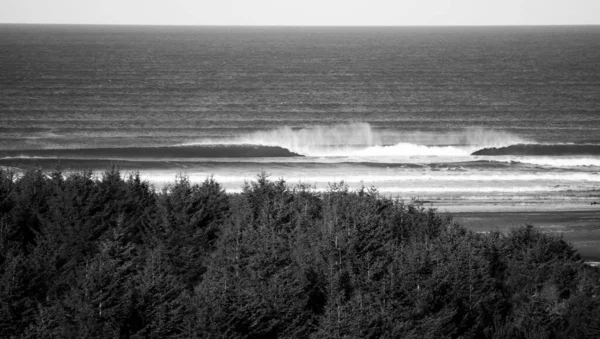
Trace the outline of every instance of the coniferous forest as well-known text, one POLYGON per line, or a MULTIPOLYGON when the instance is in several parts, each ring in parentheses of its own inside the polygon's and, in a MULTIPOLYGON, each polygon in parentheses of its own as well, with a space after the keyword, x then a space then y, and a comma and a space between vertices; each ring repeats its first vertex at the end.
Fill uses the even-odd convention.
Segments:
POLYGON ((559 236, 546 234, 531 226, 483 234, 471 232, 435 211, 382 196, 374 189, 349 190, 343 183, 333 185, 325 192, 317 192, 309 186, 287 184, 260 174, 238 194, 227 194, 211 177, 201 184, 192 184, 183 176, 163 190, 156 190, 136 174, 124 175, 114 168, 97 177, 91 172, 66 173, 31 170, 19 175, 6 170, 0 171, 0 336, 7 338, 490 338, 600 338, 600 272, 585 265, 574 249, 559 236))

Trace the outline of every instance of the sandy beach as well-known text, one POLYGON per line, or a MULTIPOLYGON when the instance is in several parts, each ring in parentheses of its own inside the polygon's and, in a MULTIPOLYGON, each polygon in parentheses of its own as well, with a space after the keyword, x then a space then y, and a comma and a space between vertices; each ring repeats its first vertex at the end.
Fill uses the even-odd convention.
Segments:
POLYGON ((540 228, 545 232, 558 233, 575 247, 586 262, 600 262, 600 205, 574 205, 558 205, 538 206, 534 208, 523 206, 496 206, 495 210, 481 205, 465 206, 448 206, 440 207, 438 211, 450 213, 455 221, 472 230, 479 232, 499 231, 505 232, 512 228, 527 225, 532 225, 540 228))

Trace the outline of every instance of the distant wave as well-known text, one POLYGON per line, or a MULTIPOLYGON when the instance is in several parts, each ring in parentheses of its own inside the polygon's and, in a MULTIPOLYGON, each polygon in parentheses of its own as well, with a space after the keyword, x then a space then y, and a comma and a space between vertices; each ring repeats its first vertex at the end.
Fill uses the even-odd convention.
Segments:
POLYGON ((488 130, 480 128, 470 128, 462 130, 443 133, 437 133, 418 131, 404 131, 381 129, 373 129, 370 124, 362 122, 332 125, 322 125, 296 129, 285 127, 272 130, 254 132, 227 139, 209 140, 203 140, 187 143, 187 145, 201 145, 218 143, 235 145, 239 144, 273 146, 285 148, 295 153, 315 157, 335 156, 340 157, 349 156, 469 156, 473 151, 486 147, 502 147, 517 143, 522 143, 528 141, 508 132, 488 130))
POLYGON ((12 150, 0 151, 0 156, 6 159, 15 158, 44 158, 63 159, 67 158, 72 159, 154 159, 158 160, 165 159, 208 158, 241 158, 264 157, 292 157, 300 155, 281 147, 273 146, 247 145, 195 145, 189 146, 147 147, 111 148, 55 149, 27 150, 12 150))
POLYGON ((253 168, 257 171, 265 167, 281 169, 287 171, 294 171, 300 169, 319 171, 325 168, 334 168, 339 169, 340 173, 362 167, 370 168, 374 171, 387 170, 419 170, 435 172, 464 172, 468 171, 493 170, 505 171, 506 173, 520 171, 553 172, 559 170, 555 167, 573 167, 594 165, 600 167, 600 158, 594 163, 594 159, 579 159, 582 163, 573 164, 573 159, 565 160, 564 164, 557 162, 556 158, 548 159, 541 158, 539 164, 531 159, 521 161, 499 161, 483 160, 452 162, 412 163, 400 162, 376 162, 354 161, 327 162, 311 161, 311 158, 297 158, 293 160, 289 157, 263 159, 247 158, 243 161, 238 158, 202 158, 196 159, 190 158, 177 160, 162 158, 164 159, 114 159, 77 158, 69 157, 64 158, 50 157, 13 157, 11 158, 0 158, 0 166, 5 166, 21 168, 43 168, 51 170, 58 166, 65 169, 105 169, 115 165, 123 169, 154 170, 166 170, 170 169, 187 170, 194 170, 198 169, 219 171, 222 167, 244 169, 253 168))
POLYGON ((562 167, 600 167, 600 158, 580 157, 572 158, 574 157, 526 157, 522 158, 519 158, 519 162, 511 161, 511 163, 516 163, 532 165, 539 166, 562 167))
POLYGON ((552 145, 536 144, 517 144, 504 147, 494 148, 496 147, 481 149, 472 153, 472 155, 479 156, 579 156, 583 155, 594 156, 600 155, 600 145, 595 145, 589 144, 585 145, 567 144, 556 144, 552 145))
MULTIPOLYGON (((50 170, 54 169, 57 165, 64 169, 105 169, 115 165, 122 169, 145 170, 166 170, 170 169, 185 170, 194 170, 198 169, 219 171, 222 167, 244 169, 253 168, 257 171, 265 167, 293 171, 301 169, 320 171, 324 168, 337 168, 342 172, 362 167, 368 167, 375 171, 384 170, 427 170, 435 172, 461 172, 471 170, 492 170, 496 169, 507 171, 514 170, 518 171, 527 170, 533 170, 540 171, 545 169, 525 163, 510 161, 497 161, 481 160, 460 162, 404 163, 400 162, 394 163, 385 163, 358 161, 324 162, 314 161, 309 158, 293 158, 288 157, 264 159, 248 158, 244 161, 238 158, 186 159, 177 160, 165 159, 103 159, 81 158, 67 158, 15 157, 10 158, 0 158, 0 166, 5 166, 19 168, 42 168, 50 170)), ((546 169, 551 172, 556 169, 546 169)))

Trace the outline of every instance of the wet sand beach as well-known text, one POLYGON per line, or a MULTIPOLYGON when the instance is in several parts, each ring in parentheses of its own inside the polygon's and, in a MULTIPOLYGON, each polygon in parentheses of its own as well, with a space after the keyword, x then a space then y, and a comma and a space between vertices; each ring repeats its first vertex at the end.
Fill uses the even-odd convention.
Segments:
POLYGON ((574 206, 552 206, 556 210, 542 209, 530 211, 516 209, 512 210, 506 207, 486 211, 481 206, 468 212, 464 206, 459 206, 440 208, 439 211, 446 211, 451 214, 454 220, 465 227, 478 232, 485 232, 496 231, 505 232, 512 228, 527 225, 532 225, 540 228, 543 232, 559 233, 565 240, 569 242, 577 249, 584 260, 590 262, 600 262, 600 205, 585 205, 574 206))

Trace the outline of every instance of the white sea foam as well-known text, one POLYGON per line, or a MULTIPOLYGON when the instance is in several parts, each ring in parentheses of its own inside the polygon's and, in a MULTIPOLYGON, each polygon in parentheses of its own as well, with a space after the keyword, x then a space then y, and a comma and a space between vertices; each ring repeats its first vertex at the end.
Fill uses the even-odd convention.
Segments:
POLYGON ((563 167, 600 167, 600 158, 596 157, 513 157, 510 159, 504 161, 514 161, 526 164, 531 164, 540 166, 563 167))
MULTIPOLYGON (((487 200, 560 200, 587 201, 597 196, 600 191, 600 175, 592 172, 506 172, 495 170, 482 170, 458 172, 438 171, 415 168, 399 168, 395 169, 362 167, 341 169, 327 166, 314 169, 287 166, 282 168, 269 168, 270 180, 284 179, 290 186, 300 183, 311 185, 319 192, 327 190, 332 183, 345 182, 352 191, 363 187, 377 187, 379 192, 404 197, 419 197, 429 199, 487 200)), ((255 181, 260 168, 251 166, 230 168, 217 166, 208 170, 186 170, 186 175, 191 182, 201 183, 211 175, 228 192, 233 193, 240 192, 245 182, 255 181)), ((161 187, 175 181, 175 174, 171 171, 150 170, 141 172, 141 177, 161 187)))
MULTIPOLYGON (((374 185, 380 193, 395 193, 413 196, 452 195, 458 199, 477 200, 500 199, 512 199, 516 197, 531 199, 588 199, 589 194, 594 194, 600 190, 600 186, 578 185, 549 185, 529 183, 522 185, 514 183, 510 186, 508 182, 500 183, 489 183, 485 185, 471 185, 458 182, 448 182, 407 184, 406 182, 386 182, 374 180, 342 180, 347 178, 327 178, 321 177, 314 180, 303 178, 283 177, 290 186, 300 183, 309 184, 319 193, 329 189, 330 184, 343 181, 352 189, 357 189, 361 187, 369 187, 374 185), (577 195, 568 197, 563 194, 571 194, 576 191, 577 195)), ((251 176, 239 177, 214 175, 213 179, 222 184, 226 191, 231 193, 240 192, 244 183, 257 179, 251 176)), ((160 186, 174 182, 175 177, 173 175, 142 173, 142 178, 160 186)), ((201 174, 188 174, 188 179, 192 182, 200 183, 209 176, 201 174)))
MULTIPOLYGON (((409 197, 434 197, 440 194, 439 198, 451 196, 452 199, 477 201, 496 200, 539 200, 562 201, 589 201, 593 199, 588 197, 577 197, 560 195, 564 190, 550 190, 534 187, 524 189, 520 187, 510 187, 504 190, 496 188, 483 188, 479 190, 471 191, 463 190, 452 188, 442 188, 444 189, 430 188, 418 189, 394 186, 388 187, 377 187, 377 192, 388 194, 400 194, 409 197), (550 195, 547 193, 560 193, 557 195, 550 195)), ((243 191, 242 186, 225 187, 225 191, 229 193, 239 193, 243 191)), ((320 185, 311 189, 313 192, 326 192, 330 190, 329 185, 320 185)), ((361 189, 357 185, 348 187, 350 191, 355 191, 361 189)))
MULTIPOLYGON (((459 174, 438 175, 425 173, 419 174, 411 174, 399 173, 391 175, 387 174, 341 174, 341 173, 325 175, 321 174, 317 175, 299 175, 297 174, 285 175, 283 171, 274 173, 271 177, 275 179, 282 178, 289 182, 337 182, 341 181, 352 182, 363 182, 368 183, 385 182, 428 183, 434 182, 443 183, 469 182, 493 184, 503 184, 507 182, 545 182, 557 185, 562 182, 600 183, 600 175, 593 173, 532 173, 528 174, 520 173, 505 174, 507 173, 459 174)), ((256 173, 240 173, 231 175, 214 174, 216 180, 223 183, 239 182, 256 179, 256 173)), ((174 178, 172 173, 156 173, 148 172, 153 181, 172 181, 174 178)), ((189 172, 186 174, 196 181, 200 181, 213 174, 206 172, 189 172)))
POLYGON ((299 129, 293 129, 289 127, 283 127, 273 130, 256 132, 227 139, 207 139, 185 144, 187 145, 208 144, 244 144, 282 147, 299 154, 316 157, 351 157, 355 156, 368 157, 395 156, 436 156, 443 157, 466 156, 479 149, 489 147, 501 147, 529 141, 507 132, 489 130, 481 128, 469 128, 459 131, 434 134, 430 132, 411 131, 374 130, 369 123, 350 123, 327 126, 315 126, 299 129))
POLYGON ((428 146, 405 143, 400 143, 392 146, 373 146, 358 150, 344 151, 337 153, 329 154, 335 156, 356 156, 360 157, 403 156, 409 157, 413 156, 427 156, 446 157, 467 156, 478 147, 468 146, 459 147, 453 146, 428 146))

